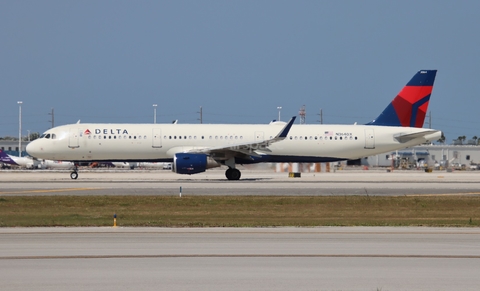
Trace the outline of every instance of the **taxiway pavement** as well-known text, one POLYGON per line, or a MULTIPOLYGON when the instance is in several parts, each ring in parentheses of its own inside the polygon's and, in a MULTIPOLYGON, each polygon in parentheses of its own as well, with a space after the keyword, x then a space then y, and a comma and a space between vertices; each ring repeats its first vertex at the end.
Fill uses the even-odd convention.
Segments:
POLYGON ((271 228, 105 228, 0 228, 0 280, 2 290, 211 290, 477 290, 480 285, 480 228, 368 227, 271 228))
POLYGON ((339 171, 328 173, 302 173, 301 178, 289 178, 287 173, 275 173, 270 171, 246 170, 242 171, 242 179, 238 181, 227 181, 222 170, 213 170, 194 175, 180 175, 167 171, 131 171, 127 170, 113 171, 81 171, 78 180, 71 180, 67 171, 0 171, 0 195, 6 196, 11 195, 179 195, 181 187, 183 195, 338 195, 480 195, 480 171, 437 172, 427 173, 423 171, 339 171))

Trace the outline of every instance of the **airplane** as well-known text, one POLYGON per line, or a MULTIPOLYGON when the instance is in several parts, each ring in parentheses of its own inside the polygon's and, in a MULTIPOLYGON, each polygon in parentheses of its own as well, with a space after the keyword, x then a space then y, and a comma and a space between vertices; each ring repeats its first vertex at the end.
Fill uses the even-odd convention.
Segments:
POLYGON ((65 161, 49 160, 41 160, 40 163, 40 168, 45 169, 73 169, 75 168, 75 164, 72 162, 65 161))
POLYGON ((38 167, 39 163, 32 158, 30 157, 21 157, 9 155, 2 150, 0 148, 0 161, 1 163, 10 165, 17 166, 29 169, 32 169, 38 167))
MULTIPOLYGON (((194 174, 204 172, 208 169, 223 166, 228 167, 225 173, 227 180, 240 180, 241 174, 235 165, 268 162, 296 162, 303 163, 330 162, 356 159, 396 150, 437 140, 441 137, 441 131, 432 129, 422 128, 427 110, 437 70, 420 70, 413 77, 377 118, 366 124, 344 125, 314 124, 294 125, 295 116, 287 123, 278 121, 267 124, 107 124, 78 123, 60 126, 48 130, 38 139, 31 142, 26 149, 29 154, 38 158, 79 162, 90 161, 141 162, 165 162, 172 163, 172 171, 179 174, 194 174)), ((69 176, 73 179, 78 179, 78 173, 75 168, 69 176)))
POLYGON ((0 150, 0 162, 4 164, 8 164, 10 165, 17 166, 29 169, 71 169, 75 168, 74 163, 70 162, 59 161, 49 160, 38 160, 31 157, 21 157, 9 155, 2 150, 0 150))

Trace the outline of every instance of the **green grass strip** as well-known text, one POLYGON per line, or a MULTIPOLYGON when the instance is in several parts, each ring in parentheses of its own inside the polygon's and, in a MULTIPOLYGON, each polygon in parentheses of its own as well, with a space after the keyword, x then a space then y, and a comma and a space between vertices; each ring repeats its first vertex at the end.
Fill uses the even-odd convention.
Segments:
POLYGON ((0 227, 66 226, 113 226, 113 214, 117 213, 117 226, 196 227, 261 227, 284 226, 458 226, 480 226, 480 197, 476 196, 381 197, 375 196, 305 196, 301 197, 269 196, 192 196, 188 197, 144 196, 18 196, 0 198, 0 227))

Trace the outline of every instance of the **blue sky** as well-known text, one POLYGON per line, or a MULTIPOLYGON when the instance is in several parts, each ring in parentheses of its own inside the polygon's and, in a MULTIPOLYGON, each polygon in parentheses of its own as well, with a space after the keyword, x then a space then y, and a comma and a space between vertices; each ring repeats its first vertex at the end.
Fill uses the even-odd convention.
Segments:
POLYGON ((0 91, 1 97, 0 136, 18 136, 18 100, 22 101, 22 133, 46 131, 50 126, 50 109, 55 108, 55 125, 80 122, 132 123, 153 123, 153 104, 157 104, 157 122, 198 123, 199 107, 203 107, 203 123, 266 123, 278 117, 277 107, 281 106, 282 121, 297 114, 302 105, 306 106, 306 123, 318 123, 320 107, 323 111, 324 123, 366 123, 375 118, 419 69, 439 69, 429 108, 432 114, 432 127, 444 131, 448 142, 459 136, 480 136, 478 121, 480 83, 478 79, 480 33, 480 1, 50 1, 0 1, 0 91))

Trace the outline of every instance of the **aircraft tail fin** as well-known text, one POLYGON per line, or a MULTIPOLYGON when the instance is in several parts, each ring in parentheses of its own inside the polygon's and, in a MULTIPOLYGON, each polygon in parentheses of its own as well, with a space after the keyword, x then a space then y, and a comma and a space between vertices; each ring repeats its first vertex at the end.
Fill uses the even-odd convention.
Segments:
POLYGON ((7 164, 16 165, 15 161, 7 154, 2 150, 0 148, 0 162, 2 162, 7 164))
POLYGON ((394 126, 411 127, 415 127, 419 128, 423 127, 424 121, 428 107, 431 94, 437 70, 421 70, 414 75, 413 77, 377 118, 366 124, 369 125, 394 126))

